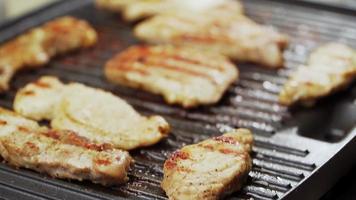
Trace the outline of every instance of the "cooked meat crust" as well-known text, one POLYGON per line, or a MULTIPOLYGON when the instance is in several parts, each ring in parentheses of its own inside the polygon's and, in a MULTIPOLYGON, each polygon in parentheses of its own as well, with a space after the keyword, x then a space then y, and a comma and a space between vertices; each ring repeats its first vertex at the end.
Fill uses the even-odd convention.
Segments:
POLYGON ((39 172, 48 174, 53 177, 66 179, 87 180, 104 185, 110 185, 123 183, 128 180, 127 173, 132 160, 128 152, 111 148, 110 144, 94 144, 79 136, 75 132, 69 131, 61 131, 51 130, 44 127, 40 127, 35 121, 29 120, 19 115, 7 110, 0 108, 0 155, 7 163, 13 166, 31 169, 39 172))
POLYGON ((243 12, 243 6, 239 1, 235 0, 171 0, 156 0, 152 1, 138 0, 95 0, 98 7, 108 10, 122 13, 123 18, 128 21, 135 21, 144 18, 149 17, 160 14, 187 13, 194 13, 198 15, 204 14, 211 15, 216 15, 220 14, 227 15, 241 15, 243 12))
POLYGON ((95 44, 97 39, 97 35, 94 29, 86 22, 72 17, 66 16, 67 17, 62 17, 49 22, 39 27, 35 28, 0 46, 0 92, 8 89, 10 80, 18 70, 29 68, 36 68, 41 67, 48 63, 53 56, 77 49, 91 46, 95 44))
POLYGON ((163 95, 166 101, 171 104, 179 104, 187 108, 207 104, 212 104, 218 102, 230 84, 237 80, 238 74, 237 68, 223 56, 214 53, 204 52, 186 48, 164 45, 159 46, 134 46, 115 56, 106 63, 105 70, 106 77, 112 82, 136 88, 141 88, 150 92, 163 95))
POLYGON ((63 84, 56 77, 42 77, 37 81, 27 85, 16 94, 14 105, 15 111, 31 119, 40 120, 44 119, 51 120, 51 124, 52 128, 59 130, 67 129, 72 130, 91 141, 99 143, 109 143, 113 144, 115 148, 129 150, 140 147, 153 145, 167 136, 170 130, 169 124, 160 116, 142 116, 123 100, 108 92, 98 89, 88 87, 78 83, 63 84))
POLYGON ((356 51, 345 45, 336 43, 329 43, 319 47, 311 53, 308 63, 299 67, 294 73, 292 73, 289 79, 284 86, 279 96, 280 103, 289 106, 299 102, 305 105, 310 105, 314 104, 316 100, 348 86, 356 77, 356 51))
POLYGON ((248 18, 242 15, 232 15, 220 13, 216 15, 172 14, 158 15, 142 22, 135 27, 134 32, 136 37, 146 42, 156 44, 166 44, 183 45, 191 48, 195 48, 212 51, 223 54, 233 59, 241 61, 255 62, 271 68, 283 67, 283 50, 286 46, 288 42, 287 36, 276 31, 268 27, 260 25, 248 18))
POLYGON ((186 146, 172 154, 166 161, 164 165, 164 178, 161 185, 170 200, 181 200, 179 199, 191 200, 195 199, 198 200, 203 199, 210 200, 219 199, 240 189, 246 178, 252 166, 252 162, 249 154, 251 150, 253 141, 253 137, 250 131, 246 129, 238 129, 229 132, 221 136, 212 138, 196 144, 186 146))

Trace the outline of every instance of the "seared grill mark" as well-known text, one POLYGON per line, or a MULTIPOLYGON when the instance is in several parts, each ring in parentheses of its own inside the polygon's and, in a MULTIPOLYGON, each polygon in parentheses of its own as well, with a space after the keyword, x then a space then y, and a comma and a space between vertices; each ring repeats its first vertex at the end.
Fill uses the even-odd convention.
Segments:
POLYGON ((214 151, 214 146, 211 144, 204 144, 206 145, 202 144, 198 144, 198 146, 212 151, 213 149, 214 151))
POLYGON ((59 140, 61 136, 58 131, 50 130, 48 131, 42 133, 42 134, 48 137, 50 137, 54 139, 59 140))
POLYGON ((219 66, 215 66, 205 62, 201 60, 188 58, 177 54, 173 55, 165 54, 160 54, 162 55, 166 57, 166 58, 170 58, 179 61, 183 61, 188 63, 193 64, 199 67, 204 67, 209 68, 216 69, 220 71, 224 71, 224 68, 223 68, 219 66))
MULTIPOLYGON (((213 35, 207 34, 203 35, 195 34, 184 34, 177 36, 176 40, 186 41, 191 42, 205 43, 212 44, 219 42, 219 43, 222 42, 228 44, 233 44, 233 41, 225 35, 222 33, 218 35, 220 36, 218 37, 213 35)), ((221 30, 220 30, 221 32, 223 31, 221 30)))
POLYGON ((51 88, 51 85, 47 83, 39 81, 37 81, 33 83, 35 84, 35 85, 42 88, 51 88))
POLYGON ((18 125, 17 129, 22 132, 29 132, 29 129, 27 127, 19 126, 18 125))
POLYGON ((0 120, 0 126, 8 125, 7 124, 7 122, 3 120, 0 120))
POLYGON ((107 63, 107 67, 119 70, 121 71, 130 72, 130 71, 138 73, 144 76, 150 74, 146 71, 141 69, 134 68, 133 66, 135 59, 131 55, 127 53, 123 53, 116 56, 111 60, 107 63))
POLYGON ((95 163, 99 165, 102 165, 107 166, 113 163, 107 158, 103 159, 98 158, 94 160, 95 163))
POLYGON ((172 169, 176 167, 177 166, 177 162, 180 160, 185 160, 190 158, 189 154, 187 152, 179 151, 175 151, 167 161, 165 162, 164 167, 168 169, 172 169))
POLYGON ((29 91, 24 91, 23 94, 27 96, 30 96, 35 95, 35 92, 31 90, 27 90, 29 91))
MULTIPOLYGON (((240 151, 228 148, 217 148, 217 146, 213 147, 215 146, 212 144, 206 144, 200 143, 202 144, 198 144, 198 146, 210 151, 217 151, 223 154, 229 154, 239 156, 243 156, 247 153, 240 151)), ((217 140, 213 138, 214 140, 214 141, 227 143, 230 144, 239 144, 236 142, 232 141, 232 139, 227 137, 223 138, 222 139, 221 136, 217 140)))
POLYGON ((197 67, 202 67, 215 69, 220 70, 224 70, 221 66, 212 65, 204 61, 198 59, 190 58, 184 57, 186 56, 179 55, 179 52, 175 54, 168 53, 167 51, 162 50, 150 49, 149 47, 145 46, 134 46, 136 47, 132 47, 122 56, 122 60, 127 61, 133 62, 135 61, 142 62, 144 58, 150 58, 150 57, 159 59, 164 60, 165 58, 179 61, 188 62, 186 63, 197 65, 197 67))
POLYGON ((143 59, 143 61, 142 63, 146 65, 148 67, 156 68, 160 68, 170 70, 181 73, 191 76, 196 76, 204 78, 208 80, 214 84, 218 84, 215 80, 215 79, 208 75, 204 73, 195 71, 193 70, 186 69, 174 64, 168 62, 164 60, 152 60, 148 58, 149 59, 143 59))
POLYGON ((128 63, 132 63, 140 59, 141 58, 145 57, 150 54, 149 47, 145 46, 138 46, 136 47, 132 47, 126 51, 120 54, 113 59, 118 61, 116 62, 128 63))
POLYGON ((246 159, 246 152, 242 151, 235 150, 226 148, 221 148, 223 149, 219 149, 219 152, 223 154, 228 154, 241 157, 242 159, 246 159))
POLYGON ((214 137, 213 140, 224 143, 231 144, 235 144, 233 145, 239 144, 233 137, 223 136, 217 136, 219 137, 214 137))
POLYGON ((178 39, 180 39, 184 41, 191 41, 203 43, 214 43, 218 41, 219 40, 215 37, 206 35, 207 36, 192 35, 188 34, 184 34, 179 36, 178 35, 178 39))
MULTIPOLYGON (((169 58, 177 59, 195 64, 202 67, 205 67, 200 61, 185 58, 181 56, 177 55, 170 55, 164 52, 155 52, 151 50, 146 46, 139 46, 131 48, 127 51, 119 55, 110 61, 108 62, 108 66, 114 68, 124 71, 133 71, 139 73, 143 75, 149 75, 148 69, 139 69, 134 67, 135 63, 140 63, 145 65, 145 67, 153 67, 165 69, 185 74, 192 76, 198 76, 207 79, 214 84, 218 84, 217 83, 214 78, 205 73, 183 68, 176 64, 169 63, 164 59, 169 58)), ((213 67, 215 69, 220 69, 216 67, 213 67)), ((211 67, 213 66, 206 66, 211 67)))
POLYGON ((50 131, 42 132, 42 134, 46 136, 54 139, 59 140, 64 143, 77 146, 83 147, 87 149, 98 151, 103 151, 107 150, 112 149, 111 145, 109 144, 104 143, 102 144, 96 144, 91 142, 86 138, 82 137, 78 135, 74 132, 70 131, 61 131, 61 132, 53 130, 48 130, 50 131))
POLYGON ((62 139, 63 142, 73 144, 71 145, 86 147, 86 149, 89 144, 88 140, 84 138, 79 136, 76 134, 72 132, 67 132, 62 139))
POLYGON ((108 63, 108 67, 116 69, 122 71, 129 72, 133 72, 138 73, 143 76, 146 76, 150 74, 146 71, 141 69, 134 68, 132 65, 132 63, 122 63, 119 61, 115 62, 117 61, 114 60, 108 63))
POLYGON ((137 47, 132 47, 129 52, 126 53, 136 55, 132 57, 131 58, 132 62, 136 57, 139 62, 142 58, 149 57, 156 57, 162 59, 162 60, 166 58, 169 59, 174 59, 172 60, 187 62, 187 63, 197 65, 197 67, 202 67, 215 69, 223 71, 224 70, 222 67, 213 65, 210 64, 201 60, 192 58, 188 58, 179 54, 179 50, 177 47, 178 52, 175 54, 171 54, 166 51, 162 50, 150 49, 149 47, 145 46, 135 46, 137 47))
POLYGON ((219 149, 219 152, 225 154, 236 154, 237 152, 231 149, 219 149))
POLYGON ((39 147, 37 146, 33 143, 28 141, 29 142, 26 142, 27 147, 28 147, 33 151, 37 151, 35 152, 39 151, 39 147))

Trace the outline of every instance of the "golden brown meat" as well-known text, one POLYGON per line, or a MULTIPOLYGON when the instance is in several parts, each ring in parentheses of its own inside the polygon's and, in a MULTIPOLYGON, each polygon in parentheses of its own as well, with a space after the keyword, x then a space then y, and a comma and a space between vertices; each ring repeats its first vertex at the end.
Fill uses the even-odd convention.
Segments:
POLYGON ((164 164, 164 178, 161 184, 170 200, 178 200, 182 199, 187 200, 212 200, 219 199, 240 189, 245 181, 252 166, 252 162, 249 154, 251 150, 253 141, 253 137, 250 131, 246 129, 238 129, 229 132, 221 136, 212 138, 196 144, 186 146, 172 154, 164 164))
POLYGON ((260 25, 248 18, 242 15, 230 15, 222 12, 217 15, 205 15, 183 14, 159 15, 142 22, 135 27, 134 34, 140 39, 146 42, 157 44, 166 44, 183 45, 189 48, 196 48, 221 53, 233 59, 258 63, 271 68, 283 67, 283 50, 286 46, 288 42, 287 36, 276 31, 268 27, 260 25))
POLYGON ((289 79, 280 93, 279 98, 280 103, 289 106, 299 102, 305 105, 313 105, 317 99, 328 95, 340 89, 347 87, 356 77, 356 51, 345 45, 336 43, 329 43, 321 46, 311 53, 309 60, 306 66, 301 66, 293 73, 291 75, 289 79))
POLYGON ((194 13, 197 15, 206 14, 211 15, 220 14, 239 15, 243 13, 243 9, 242 5, 239 1, 235 0, 171 0, 128 0, 96 0, 97 6, 111 11, 117 12, 121 12, 126 21, 133 21, 144 18, 160 14, 185 13, 194 13))
POLYGON ((52 57, 61 54, 77 49, 91 46, 96 43, 97 35, 94 29, 86 22, 72 17, 66 16, 67 17, 62 17, 49 22, 39 27, 35 28, 24 34, 0 46, 0 92, 8 89, 10 80, 18 70, 29 68, 36 68, 41 67, 48 63, 52 57))
POLYGON ((123 183, 128 180, 127 173, 132 160, 128 152, 111 148, 109 144, 94 144, 70 131, 56 131, 41 127, 34 121, 27 119, 10 111, 0 108, 0 155, 7 163, 13 166, 31 169, 39 172, 48 174, 53 177, 59 178, 80 180, 87 180, 104 185, 110 185, 123 183))
POLYGON ((106 63, 105 70, 106 77, 112 82, 136 88, 141 88, 154 93, 163 95, 166 101, 171 104, 179 104, 185 107, 192 107, 205 104, 212 104, 218 102, 230 84, 234 82, 238 76, 238 69, 223 56, 216 54, 184 48, 165 45, 163 46, 134 46, 123 52, 117 55, 106 63))
POLYGON ((14 110, 19 113, 32 119, 40 120, 44 119, 51 120, 52 128, 59 130, 71 130, 76 132, 81 136, 98 143, 109 143, 113 144, 115 148, 130 150, 136 148, 155 144, 167 136, 170 130, 169 124, 160 116, 142 116, 123 100, 116 96, 100 89, 93 88, 77 83, 64 84, 54 77, 42 77, 37 81, 27 85, 16 94, 14 105, 14 110))

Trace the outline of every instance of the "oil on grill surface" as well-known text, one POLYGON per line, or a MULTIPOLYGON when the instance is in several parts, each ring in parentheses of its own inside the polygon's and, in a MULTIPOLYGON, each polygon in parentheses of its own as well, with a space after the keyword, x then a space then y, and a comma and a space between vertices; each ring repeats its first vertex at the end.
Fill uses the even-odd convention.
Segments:
MULTIPOLYGON (((12 90, 3 96, 0 103, 5 106, 11 107, 11 103, 17 89, 28 82, 36 79, 41 75, 55 75, 66 81, 76 81, 85 83, 89 85, 106 89, 125 99, 142 113, 147 114, 157 113, 165 116, 172 126, 173 130, 169 138, 152 147, 131 152, 136 162, 130 173, 130 182, 122 186, 107 189, 85 182, 78 185, 83 185, 89 189, 84 191, 78 187, 70 187, 59 183, 55 180, 38 178, 34 175, 18 172, 24 180, 29 179, 81 193, 85 196, 106 199, 112 198, 116 196, 149 199, 155 198, 160 199, 167 199, 159 185, 162 178, 162 165, 165 159, 171 152, 184 145, 197 142, 212 135, 218 135, 230 127, 243 127, 251 129, 254 133, 256 139, 253 151, 253 168, 247 183, 241 192, 234 194, 228 198, 237 199, 278 199, 295 186, 317 167, 312 163, 307 163, 302 160, 310 152, 306 149, 297 149, 274 143, 270 137, 277 131, 282 129, 285 121, 290 120, 291 116, 287 108, 279 105, 277 101, 277 94, 286 78, 293 68, 305 61, 308 51, 319 43, 331 40, 355 41, 356 25, 349 23, 345 16, 335 14, 333 20, 327 21, 322 16, 322 12, 311 9, 302 11, 300 7, 292 6, 286 9, 286 4, 266 1, 249 0, 244 2, 249 16, 259 22, 273 25, 282 31, 287 33, 293 37, 290 47, 285 53, 287 64, 286 68, 278 71, 264 69, 252 64, 238 64, 241 73, 239 82, 230 87, 223 99, 218 105, 205 107, 188 111, 178 107, 166 105, 160 97, 141 91, 114 85, 107 82, 103 74, 103 65, 112 55, 137 42, 132 35, 132 25, 126 24, 116 15, 96 10, 91 6, 83 8, 71 14, 87 19, 95 26, 99 33, 99 43, 95 48, 55 59, 48 67, 32 72, 24 72, 15 77, 12 90), (340 36, 336 37, 339 32, 340 26, 343 29, 340 36)), ((1 169, 9 171, 8 167, 0 166, 1 169)))

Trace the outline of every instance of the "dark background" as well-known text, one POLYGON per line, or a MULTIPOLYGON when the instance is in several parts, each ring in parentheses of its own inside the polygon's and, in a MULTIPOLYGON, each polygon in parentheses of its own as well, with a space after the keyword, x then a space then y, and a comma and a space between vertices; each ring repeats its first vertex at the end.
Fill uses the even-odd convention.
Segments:
POLYGON ((356 164, 351 170, 351 171, 347 173, 344 177, 340 179, 336 185, 328 192, 323 196, 321 200, 345 200, 356 199, 356 164))

